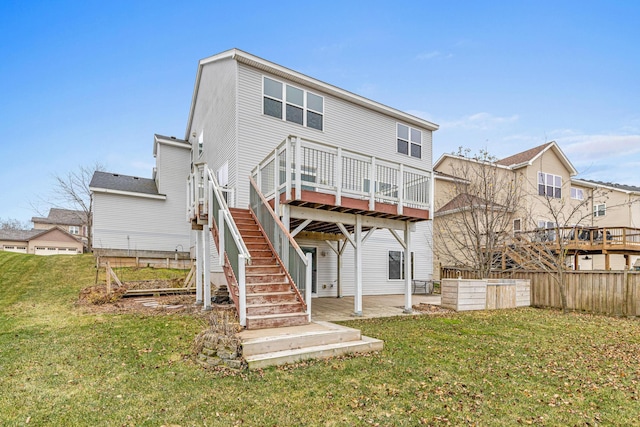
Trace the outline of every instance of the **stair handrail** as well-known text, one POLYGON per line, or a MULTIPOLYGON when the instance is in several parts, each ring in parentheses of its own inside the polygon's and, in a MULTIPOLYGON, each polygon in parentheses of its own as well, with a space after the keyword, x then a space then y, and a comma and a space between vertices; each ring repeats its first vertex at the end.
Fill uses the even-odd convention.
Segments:
MULTIPOLYGON (((208 180, 210 184, 210 188, 220 207, 226 223, 230 230, 235 243, 241 255, 245 257, 247 263, 251 264, 251 256, 247 247, 232 216, 229 208, 223 196, 222 191, 211 169, 205 165, 208 180)), ((214 218, 215 212, 213 212, 213 204, 209 204, 209 225, 214 218)))
POLYGON ((208 219, 208 227, 211 231, 215 224, 217 228, 219 259, 220 266, 224 267, 226 262, 233 273, 238 289, 238 294, 236 299, 232 288, 228 289, 233 299, 237 304, 237 310, 240 324, 246 327, 246 281, 245 266, 251 263, 251 256, 247 247, 232 216, 227 203, 223 195, 223 191, 211 169, 206 164, 198 165, 204 168, 204 178, 207 182, 206 198, 208 219), (225 230, 229 231, 233 241, 233 247, 225 236, 225 230), (214 207, 213 198, 218 208, 218 212, 214 212, 214 207), (237 259, 228 251, 237 252, 237 259), (233 265, 237 260, 236 269, 233 265))
POLYGON ((275 212, 267 200, 258 188, 257 184, 251 175, 249 178, 251 184, 255 189, 257 194, 260 198, 262 203, 266 206, 267 210, 274 220, 277 225, 288 239, 290 244, 291 244, 298 255, 305 260, 304 262, 306 266, 306 256, 290 233, 275 213, 275 212))
POLYGON ((305 254, 301 249, 298 244, 284 225, 260 190, 252 176, 249 177, 251 193, 251 209, 261 228, 264 230, 271 245, 283 266, 288 277, 292 284, 297 295, 304 302, 310 321, 311 317, 312 270, 312 258, 310 254, 305 254), (295 268, 296 263, 290 264, 288 245, 286 250, 277 242, 272 240, 260 219, 260 216, 256 210, 259 205, 263 205, 270 217, 276 225, 281 235, 286 237, 290 247, 294 249, 294 253, 304 267, 304 276, 299 270, 296 276, 298 280, 293 279, 291 270, 292 264, 295 268), (304 298, 300 293, 300 285, 304 283, 304 298), (258 196, 257 204, 253 201, 254 193, 258 196))

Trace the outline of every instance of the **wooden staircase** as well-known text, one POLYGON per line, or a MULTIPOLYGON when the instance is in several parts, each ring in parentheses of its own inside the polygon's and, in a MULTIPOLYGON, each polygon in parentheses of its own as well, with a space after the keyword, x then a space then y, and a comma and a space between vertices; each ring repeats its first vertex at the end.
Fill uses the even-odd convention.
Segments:
MULTIPOLYGON (((534 242, 521 236, 516 236, 510 245, 505 246, 502 256, 506 256, 508 263, 508 269, 531 269, 536 270, 542 268, 547 268, 556 269, 556 259, 549 251, 550 248, 543 243, 539 242, 534 242)), ((500 257, 497 257, 494 267, 499 268, 500 257)))
POLYGON ((306 312, 306 308, 287 273, 278 257, 274 252, 267 238, 251 213, 248 209, 230 208, 231 214, 251 256, 251 264, 246 266, 245 274, 246 280, 246 302, 247 306, 246 329, 259 329, 289 326, 304 325, 309 323, 309 317, 306 312))

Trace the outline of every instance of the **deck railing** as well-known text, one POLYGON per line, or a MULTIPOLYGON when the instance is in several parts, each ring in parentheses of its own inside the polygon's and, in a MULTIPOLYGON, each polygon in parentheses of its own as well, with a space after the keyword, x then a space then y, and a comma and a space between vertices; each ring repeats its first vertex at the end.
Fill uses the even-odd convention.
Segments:
POLYGON ((528 241, 543 243, 558 246, 562 243, 563 247, 570 249, 599 250, 631 249, 640 250, 640 229, 628 227, 591 227, 576 226, 572 227, 560 227, 540 228, 533 231, 519 232, 514 236, 524 237, 528 241))
POLYGON ((375 210, 375 202, 397 205, 397 214, 402 214, 404 207, 423 209, 430 209, 432 172, 427 171, 335 146, 290 135, 275 149, 252 171, 252 175, 264 196, 269 199, 275 195, 285 193, 287 200, 301 199, 303 189, 335 195, 336 204, 340 206, 342 197, 369 200, 369 210, 375 210))
MULTIPOLYGON (((241 325, 246 325, 246 294, 245 265, 251 263, 251 257, 229 209, 227 200, 232 200, 233 192, 220 186, 211 170, 205 163, 195 165, 194 172, 189 176, 188 189, 190 200, 188 211, 190 220, 197 219, 201 220, 206 219, 207 225, 207 232, 217 231, 217 245, 220 266, 231 268, 236 283, 237 289, 230 288, 229 291, 237 307, 241 325)), ((204 260, 196 260, 206 267, 209 263, 204 260)))
POLYGON ((279 219, 268 202, 261 193, 256 182, 250 176, 250 207, 268 238, 271 245, 277 254, 300 298, 304 303, 310 321, 311 311, 311 273, 312 265, 311 254, 305 255, 284 225, 279 219))

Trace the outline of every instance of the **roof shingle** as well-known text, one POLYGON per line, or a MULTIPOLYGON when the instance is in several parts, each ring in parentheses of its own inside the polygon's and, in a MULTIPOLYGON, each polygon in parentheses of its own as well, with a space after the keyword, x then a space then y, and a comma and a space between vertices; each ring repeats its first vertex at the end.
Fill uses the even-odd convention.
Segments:
POLYGON ((106 172, 96 171, 93 176, 90 185, 91 188, 97 188, 144 194, 159 195, 155 181, 153 179, 143 178, 106 172))

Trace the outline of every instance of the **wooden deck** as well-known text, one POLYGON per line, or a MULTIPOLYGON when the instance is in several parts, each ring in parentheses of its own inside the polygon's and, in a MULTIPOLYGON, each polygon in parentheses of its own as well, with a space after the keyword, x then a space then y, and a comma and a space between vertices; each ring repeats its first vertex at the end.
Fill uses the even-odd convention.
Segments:
POLYGON ((542 262, 551 267, 556 263, 554 254, 562 250, 566 251, 566 255, 575 257, 589 255, 605 255, 605 269, 609 269, 609 255, 624 255, 627 261, 627 268, 630 268, 631 255, 640 255, 640 229, 625 227, 568 227, 553 229, 539 229, 534 231, 518 233, 502 247, 502 270, 506 269, 508 264, 505 260, 510 259, 521 267, 530 268, 527 264, 527 258, 535 257, 538 263, 542 262))
MULTIPOLYGON (((420 209, 408 207, 404 207, 403 214, 397 214, 397 205, 380 202, 375 202, 375 210, 369 210, 369 200, 357 199, 350 197, 341 197, 340 205, 336 203, 336 195, 307 190, 301 190, 301 197, 291 200, 287 200, 284 193, 280 195, 280 203, 300 207, 333 212, 362 215, 368 217, 389 219, 393 220, 415 222, 427 220, 431 217, 428 209, 420 209)), ((314 221, 305 227, 305 232, 336 234, 341 234, 340 230, 335 223, 319 221, 314 221)), ((295 229, 305 219, 295 219, 291 218, 291 229, 295 229)), ((345 225, 348 231, 352 232, 353 225, 345 225)), ((273 198, 269 202, 273 208, 274 202, 273 198)), ((367 230, 368 226, 362 229, 367 230)))

